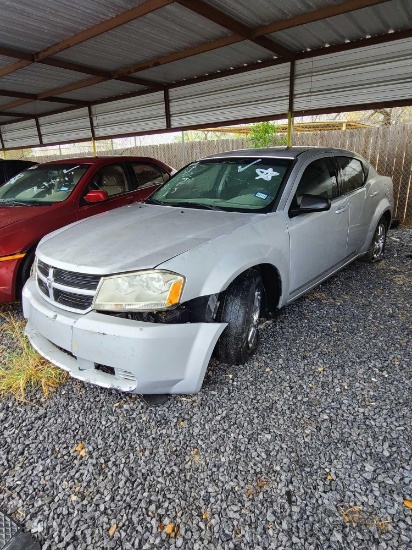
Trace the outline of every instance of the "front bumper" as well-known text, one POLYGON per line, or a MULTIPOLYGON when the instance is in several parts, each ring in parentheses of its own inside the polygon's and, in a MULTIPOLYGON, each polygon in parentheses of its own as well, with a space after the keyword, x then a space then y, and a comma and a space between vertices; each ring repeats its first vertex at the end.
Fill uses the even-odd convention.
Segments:
POLYGON ((23 290, 23 312, 27 320, 26 333, 33 347, 43 356, 57 366, 69 372, 72 377, 104 387, 141 394, 184 393, 196 393, 200 390, 209 361, 215 345, 226 324, 221 323, 155 324, 135 321, 98 313, 93 311, 84 315, 80 315, 57 308, 45 301, 37 290, 36 283, 30 279, 23 290))

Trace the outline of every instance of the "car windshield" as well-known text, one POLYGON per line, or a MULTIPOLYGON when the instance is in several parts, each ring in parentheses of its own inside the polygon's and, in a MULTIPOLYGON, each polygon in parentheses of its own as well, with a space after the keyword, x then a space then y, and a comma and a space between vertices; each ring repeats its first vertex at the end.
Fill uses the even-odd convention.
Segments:
POLYGON ((22 172, 11 179, 0 188, 0 206, 39 205, 51 205, 65 200, 72 192, 81 178, 91 165, 85 164, 66 163, 64 164, 51 164, 34 166, 22 172))
POLYGON ((159 204, 210 209, 224 209, 236 211, 256 211, 267 212, 276 198, 292 160, 283 158, 257 157, 242 157, 238 158, 215 158, 192 163, 180 171, 148 199, 148 204, 159 204))

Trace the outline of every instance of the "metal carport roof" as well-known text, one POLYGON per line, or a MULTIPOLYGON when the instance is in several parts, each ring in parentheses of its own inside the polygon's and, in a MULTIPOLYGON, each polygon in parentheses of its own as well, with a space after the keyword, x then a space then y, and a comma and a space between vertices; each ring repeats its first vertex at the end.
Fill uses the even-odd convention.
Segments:
POLYGON ((0 24, 0 141, 3 150, 85 140, 169 131, 179 129, 281 118, 293 113, 297 115, 355 110, 366 108, 412 104, 412 0, 202 0, 17 0, 3 2, 0 24))

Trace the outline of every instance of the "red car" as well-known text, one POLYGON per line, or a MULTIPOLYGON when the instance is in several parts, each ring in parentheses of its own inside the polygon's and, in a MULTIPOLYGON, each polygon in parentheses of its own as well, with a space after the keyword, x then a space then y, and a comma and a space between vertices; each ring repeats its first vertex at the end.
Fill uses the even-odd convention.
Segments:
POLYGON ((34 257, 35 248, 43 236, 66 225, 96 214, 135 202, 144 200, 169 178, 176 171, 160 161, 147 157, 105 157, 101 158, 81 158, 55 161, 34 166, 22 172, 0 187, 0 303, 12 302, 19 296, 19 292, 29 276, 34 257))

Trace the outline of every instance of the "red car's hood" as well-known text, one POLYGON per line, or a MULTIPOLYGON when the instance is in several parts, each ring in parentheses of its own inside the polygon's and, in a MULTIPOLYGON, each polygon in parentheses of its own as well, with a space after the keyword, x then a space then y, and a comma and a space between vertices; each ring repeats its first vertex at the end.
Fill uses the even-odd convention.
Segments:
POLYGON ((2 228, 22 220, 28 220, 44 213, 50 210, 50 206, 0 206, 0 228, 2 228))

